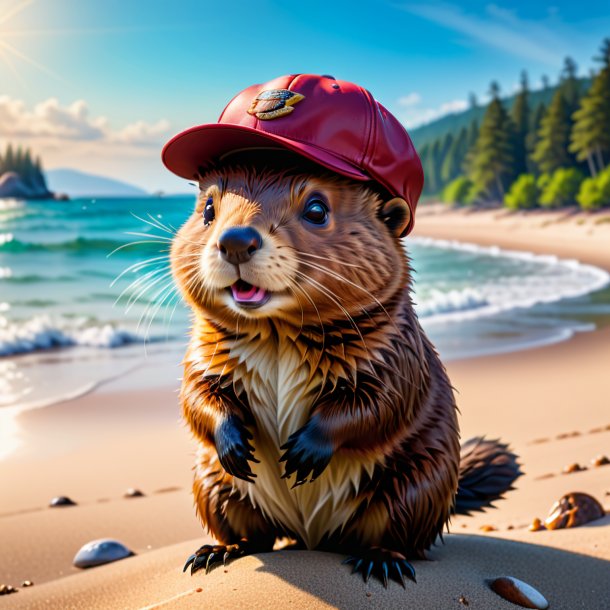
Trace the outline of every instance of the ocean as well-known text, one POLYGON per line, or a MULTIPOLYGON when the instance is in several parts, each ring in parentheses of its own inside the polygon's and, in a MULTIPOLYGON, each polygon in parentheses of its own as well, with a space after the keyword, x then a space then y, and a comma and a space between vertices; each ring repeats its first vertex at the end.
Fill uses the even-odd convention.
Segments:
MULTIPOLYGON (((0 407, 38 408, 65 398, 74 397, 113 381, 113 388, 154 387, 178 383, 181 356, 187 341, 189 313, 172 287, 168 266, 169 238, 191 213, 195 195, 157 198, 76 199, 68 202, 0 200, 0 407)), ((414 268, 414 300, 422 324, 445 360, 510 351, 559 341, 610 322, 609 275, 601 269, 553 257, 411 237, 404 240, 414 268)))

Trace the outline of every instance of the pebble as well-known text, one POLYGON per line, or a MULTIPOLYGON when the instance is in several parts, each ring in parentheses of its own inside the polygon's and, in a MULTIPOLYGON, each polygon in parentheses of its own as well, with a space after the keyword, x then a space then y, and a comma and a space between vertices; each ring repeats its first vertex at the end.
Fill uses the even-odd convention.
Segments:
POLYGON ((28 580, 24 580, 21 585, 23 587, 29 587, 34 585, 34 583, 32 581, 28 580))
POLYGON ((141 490, 134 488, 128 488, 124 494, 124 497, 127 498, 144 497, 145 495, 141 490))
POLYGON ((587 469, 588 468, 584 467, 577 463, 573 463, 564 467, 563 471, 563 474, 569 474, 582 471, 587 469))
POLYGON ((135 554, 121 543, 115 540, 109 539, 101 539, 89 542, 82 547, 76 554, 73 560, 74 566, 80 568, 89 568, 120 560, 135 554))
POLYGON ((0 584, 0 595, 5 595, 13 593, 17 593, 18 591, 16 588, 10 585, 2 584, 0 584))
POLYGON ((533 532, 538 531, 545 529, 543 525, 541 520, 539 518, 535 518, 532 522, 528 529, 533 532))
POLYGON ((598 500, 588 494, 580 492, 574 492, 562 496, 558 501, 553 504, 547 517, 544 522, 547 529, 553 530, 558 529, 576 527, 603 517, 606 513, 598 500))
POLYGON ((497 529, 495 526, 491 525, 482 525, 480 528, 481 531, 488 532, 496 531, 497 529))
POLYGON ((74 506, 77 504, 73 500, 66 496, 56 496, 50 501, 49 506, 52 507, 74 506))
POLYGON ((600 455, 590 461, 594 467, 598 467, 610 464, 610 460, 607 456, 603 455, 600 455))
POLYGON ((549 607, 548 602, 543 595, 530 585, 511 576, 497 578, 490 582, 490 588, 501 597, 514 604, 527 608, 538 610, 544 610, 549 607))

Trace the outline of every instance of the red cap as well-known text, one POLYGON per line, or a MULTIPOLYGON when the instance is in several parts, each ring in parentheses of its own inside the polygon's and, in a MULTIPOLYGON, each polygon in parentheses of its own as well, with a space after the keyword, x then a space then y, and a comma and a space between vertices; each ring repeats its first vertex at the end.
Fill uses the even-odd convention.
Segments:
POLYGON ((172 172, 185 179, 198 179, 199 168, 211 166, 222 160, 223 155, 243 149, 273 146, 286 148, 342 175, 360 181, 372 180, 382 186, 393 195, 405 199, 411 210, 411 222, 403 236, 411 232, 416 207, 423 185, 423 172, 420 160, 408 134, 396 118, 360 86, 328 76, 301 74, 280 77, 262 85, 254 85, 244 90, 231 100, 216 122, 193 127, 173 137, 162 150, 162 162, 172 172))

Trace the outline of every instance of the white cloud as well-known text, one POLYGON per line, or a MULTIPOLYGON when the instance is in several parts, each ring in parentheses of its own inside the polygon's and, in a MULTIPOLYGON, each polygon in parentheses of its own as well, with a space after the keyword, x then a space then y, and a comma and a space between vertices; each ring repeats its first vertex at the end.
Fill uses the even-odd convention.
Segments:
POLYGON ((418 94, 410 94, 403 97, 398 100, 398 105, 402 106, 403 110, 399 112, 399 116, 407 128, 414 128, 439 118, 445 115, 462 111, 468 108, 468 103, 466 100, 456 99, 446 102, 437 107, 420 107, 422 99, 418 94))
POLYGON ((67 106, 62 106, 56 98, 50 98, 39 103, 30 111, 22 101, 6 96, 0 96, 0 132, 4 138, 41 138, 62 141, 88 141, 113 142, 143 146, 160 144, 169 134, 170 123, 164 119, 152 124, 140 120, 126 126, 119 130, 113 130, 105 117, 91 117, 85 100, 78 100, 67 106))
POLYGON ((540 62, 555 67, 560 66, 565 50, 565 33, 560 29, 556 13, 549 12, 547 17, 538 21, 520 18, 516 12, 491 4, 486 7, 484 15, 480 16, 468 13, 460 6, 442 2, 411 4, 400 5, 403 10, 454 31, 463 34, 487 46, 501 50, 509 54, 540 62))
POLYGON ((111 136, 114 141, 127 143, 137 145, 154 145, 165 139, 169 132, 170 124, 168 120, 162 119, 152 125, 143 121, 138 121, 128 125, 117 133, 111 136))
POLYGON ((407 95, 402 97, 398 100, 398 104, 404 107, 409 107, 418 105, 421 101, 421 97, 419 93, 413 92, 407 95))

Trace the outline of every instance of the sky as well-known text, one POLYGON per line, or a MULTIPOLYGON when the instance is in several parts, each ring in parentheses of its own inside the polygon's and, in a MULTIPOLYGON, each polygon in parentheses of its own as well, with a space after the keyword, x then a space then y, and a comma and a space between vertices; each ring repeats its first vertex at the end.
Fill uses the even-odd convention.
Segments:
POLYGON ((186 127, 215 121, 227 102, 244 87, 290 73, 328 74, 363 85, 409 128, 467 107, 470 92, 484 102, 491 80, 497 80, 506 96, 517 89, 521 69, 527 69, 533 89, 539 87, 543 74, 556 82, 566 54, 576 59, 581 76, 589 74, 602 39, 610 35, 610 8, 607 2, 444 2, 314 0, 310 1, 103 0, 0 0, 0 151, 8 141, 27 146, 42 157, 45 169, 67 167, 121 179, 150 191, 183 192, 192 188, 165 170, 159 159, 163 143, 186 127))

